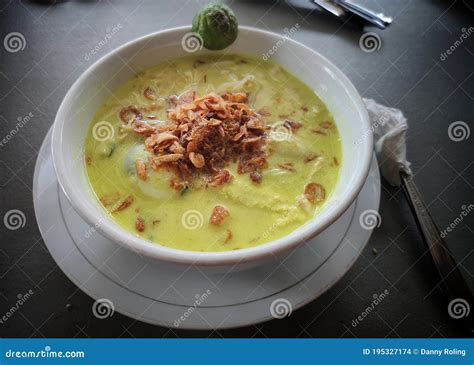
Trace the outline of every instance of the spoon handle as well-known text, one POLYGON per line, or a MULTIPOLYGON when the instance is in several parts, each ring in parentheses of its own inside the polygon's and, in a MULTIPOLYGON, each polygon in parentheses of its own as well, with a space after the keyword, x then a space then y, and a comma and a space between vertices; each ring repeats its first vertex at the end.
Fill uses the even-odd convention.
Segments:
POLYGON ((474 328, 473 323, 474 315, 469 313, 471 308, 474 304, 471 292, 460 271, 457 264, 446 243, 442 237, 421 197, 415 184, 410 176, 402 172, 401 175, 403 189, 416 220, 417 224, 426 244, 429 249, 441 279, 442 284, 450 301, 460 299, 467 302, 467 315, 462 318, 465 326, 472 337, 474 334, 474 328))
POLYGON ((347 16, 345 10, 341 8, 341 7, 334 3, 329 0, 312 0, 312 2, 333 15, 337 17, 343 17, 347 16))
POLYGON ((384 30, 388 25, 390 25, 393 20, 391 17, 387 16, 382 13, 377 13, 362 6, 346 0, 336 0, 337 4, 349 11, 361 17, 371 23, 384 30))

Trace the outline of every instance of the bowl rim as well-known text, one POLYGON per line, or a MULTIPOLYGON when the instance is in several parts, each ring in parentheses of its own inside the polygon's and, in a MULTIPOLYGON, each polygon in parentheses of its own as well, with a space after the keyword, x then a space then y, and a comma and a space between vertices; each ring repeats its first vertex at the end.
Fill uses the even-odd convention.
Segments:
MULTIPOLYGON (((256 261, 260 261, 296 247, 326 229, 345 212, 357 197, 367 177, 372 158, 373 138, 372 134, 367 135, 363 145, 362 166, 353 179, 353 184, 344 198, 337 200, 337 205, 330 215, 324 217, 314 224, 314 218, 304 224, 305 230, 301 232, 295 237, 288 237, 291 233, 280 238, 253 247, 230 251, 214 252, 200 252, 183 250, 164 246, 142 239, 123 229, 112 225, 101 216, 96 216, 93 212, 89 211, 83 201, 81 193, 71 188, 65 168, 66 163, 61 152, 63 130, 66 123, 66 106, 72 102, 83 81, 92 75, 100 64, 113 57, 116 53, 137 43, 168 34, 178 32, 190 31, 192 26, 179 26, 151 33, 132 40, 112 50, 100 58, 84 71, 72 85, 62 101, 55 118, 52 130, 51 145, 53 165, 60 186, 64 193, 76 212, 89 224, 96 227, 101 234, 124 247, 150 258, 180 264, 188 264, 200 266, 213 266, 234 265, 256 261)), ((276 33, 248 26, 239 26, 239 31, 253 32, 269 37, 276 37, 295 44, 314 54, 326 63, 337 78, 351 94, 354 101, 361 106, 362 123, 370 130, 370 124, 368 114, 363 102, 356 88, 345 74, 335 65, 325 57, 304 44, 276 33)))

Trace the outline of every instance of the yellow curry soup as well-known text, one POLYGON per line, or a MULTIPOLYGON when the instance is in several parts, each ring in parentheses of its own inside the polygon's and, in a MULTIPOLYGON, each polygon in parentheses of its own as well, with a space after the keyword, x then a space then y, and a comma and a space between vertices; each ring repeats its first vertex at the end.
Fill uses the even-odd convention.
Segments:
POLYGON ((277 64, 242 55, 208 55, 187 57, 165 62, 139 73, 115 90, 99 109, 91 122, 85 145, 85 162, 91 187, 104 208, 122 228, 142 238, 164 246, 193 251, 223 251, 247 248, 277 239, 297 229, 319 213, 329 199, 337 182, 341 160, 341 145, 336 125, 325 105, 309 87, 277 64))

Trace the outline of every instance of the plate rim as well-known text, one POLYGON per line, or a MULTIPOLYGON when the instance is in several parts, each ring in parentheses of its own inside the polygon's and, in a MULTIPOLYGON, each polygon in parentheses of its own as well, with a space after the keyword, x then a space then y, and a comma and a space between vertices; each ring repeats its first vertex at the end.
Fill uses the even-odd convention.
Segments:
MULTIPOLYGON (((38 188, 39 170, 43 164, 52 163, 51 154, 47 154, 50 145, 48 141, 51 137, 51 127, 41 145, 35 165, 33 180, 33 202, 36 221, 44 243, 56 264, 74 285, 95 301, 101 296, 86 286, 67 268, 61 265, 53 254, 45 239, 45 233, 40 224, 38 209, 38 188)), ((269 310, 267 315, 257 319, 241 320, 229 325, 223 325, 216 328, 196 325, 184 321, 178 328, 157 318, 148 317, 143 313, 138 315, 121 306, 114 303, 116 311, 134 320, 169 328, 204 331, 209 330, 238 328, 250 325, 256 325, 274 319, 269 310)), ((283 293, 290 291, 296 286, 310 280, 339 250, 342 243, 353 225, 359 197, 354 201, 354 211, 344 236, 338 246, 319 267, 290 286, 271 295, 251 301, 232 305, 214 306, 198 306, 195 310, 199 312, 205 310, 214 310, 222 308, 247 306, 270 300, 276 297, 281 297, 283 293)), ((349 262, 333 278, 314 294, 307 295, 305 299, 293 304, 291 310, 295 311, 320 297, 346 274, 357 260, 370 239, 373 230, 369 230, 365 241, 361 244, 357 254, 352 256, 349 262)), ((56 175, 53 180, 56 184, 57 202, 60 210, 62 220, 70 239, 74 242, 74 247, 81 255, 88 265, 103 276, 105 280, 120 291, 125 289, 132 295, 138 295, 153 303, 149 306, 156 304, 163 306, 185 308, 190 306, 153 301, 148 297, 118 285, 99 270, 87 260, 77 246, 64 219, 59 193, 60 189, 56 175)), ((376 158, 374 153, 372 162, 374 166, 370 168, 368 178, 372 173, 377 181, 377 195, 373 206, 378 212, 380 201, 380 175, 376 158)))

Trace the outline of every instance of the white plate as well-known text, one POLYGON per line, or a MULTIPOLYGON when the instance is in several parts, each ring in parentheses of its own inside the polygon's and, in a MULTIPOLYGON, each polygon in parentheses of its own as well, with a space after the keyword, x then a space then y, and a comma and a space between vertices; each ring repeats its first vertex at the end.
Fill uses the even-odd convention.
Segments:
POLYGON ((287 256, 264 265, 243 271, 224 274, 210 274, 192 266, 177 268, 164 266, 123 248, 103 237, 81 219, 71 206, 58 185, 52 164, 49 132, 41 148, 35 168, 33 193, 36 218, 45 243, 57 264, 73 283, 95 300, 105 298, 112 302, 115 310, 134 319, 157 325, 187 329, 220 329, 249 325, 269 320, 272 316, 284 315, 289 305, 294 310, 315 299, 328 289, 347 272, 365 246, 371 234, 371 229, 364 229, 359 222, 361 214, 369 210, 378 210, 380 195, 380 179, 377 162, 374 156, 368 178, 358 198, 339 220, 315 238, 305 243, 287 256))

